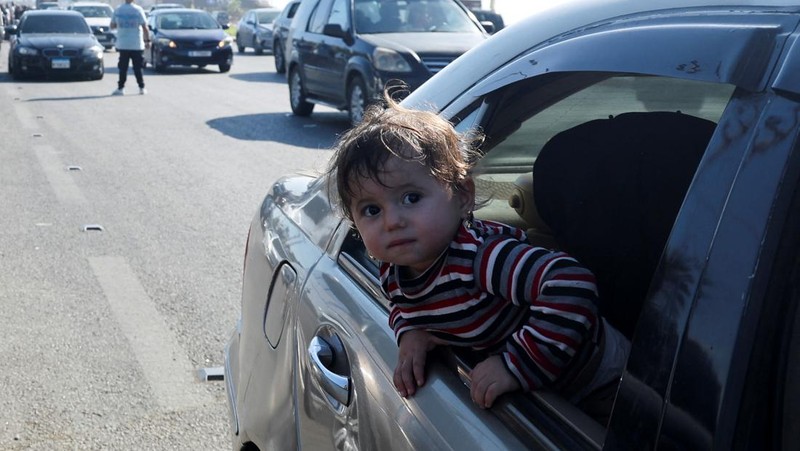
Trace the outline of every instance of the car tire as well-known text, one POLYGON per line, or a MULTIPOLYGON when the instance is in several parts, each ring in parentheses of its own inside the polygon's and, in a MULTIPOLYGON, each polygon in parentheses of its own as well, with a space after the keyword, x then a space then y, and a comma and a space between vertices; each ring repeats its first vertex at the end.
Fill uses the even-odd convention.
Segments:
POLYGON ((347 95, 348 103, 348 114, 351 125, 355 126, 363 120, 364 112, 368 104, 366 85, 360 76, 355 76, 348 85, 347 95))
POLYGON ((104 76, 104 69, 102 65, 101 65, 97 72, 96 72, 90 76, 91 81, 92 80, 102 80, 104 76))
POLYGON ((13 80, 20 80, 22 77, 20 72, 13 63, 11 58, 9 58, 8 67, 9 74, 10 74, 13 80))
POLYGON ((314 105, 306 100, 301 76, 298 70, 294 69, 290 71, 289 80, 290 104, 293 114, 300 116, 308 116, 313 112, 314 105))
POLYGON ((275 73, 281 74, 286 73, 286 58, 283 52, 283 47, 280 40, 276 40, 272 45, 272 53, 275 57, 275 73))
POLYGON ((259 43, 256 37, 254 37, 253 40, 253 47, 255 54, 259 55, 263 54, 263 49, 259 43))
POLYGON ((231 67, 231 64, 223 63, 225 64, 219 64, 219 69, 221 73, 225 73, 230 71, 231 67))
POLYGON ((285 73, 286 69, 285 59, 284 52, 279 40, 276 40, 273 44, 273 51, 275 67, 276 73, 281 74, 285 73))
POLYGON ((242 43, 240 36, 237 33, 236 38, 236 40, 237 50, 240 54, 245 52, 246 48, 242 43))
POLYGON ((151 57, 153 65, 153 68, 155 72, 160 73, 164 72, 166 70, 166 66, 162 63, 160 63, 160 57, 153 50, 151 57))

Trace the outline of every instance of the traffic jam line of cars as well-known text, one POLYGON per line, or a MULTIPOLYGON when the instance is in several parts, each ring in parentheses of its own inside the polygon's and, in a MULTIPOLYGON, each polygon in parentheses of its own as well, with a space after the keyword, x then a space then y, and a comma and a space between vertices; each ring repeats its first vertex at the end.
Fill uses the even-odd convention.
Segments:
MULTIPOLYGON (((9 35, 8 70, 14 80, 29 77, 87 78, 93 80, 101 80, 104 74, 104 51, 115 47, 116 33, 109 28, 113 10, 109 5, 98 2, 76 2, 68 6, 66 11, 56 8, 25 11, 17 24, 10 24, 5 30, 9 35)), ((172 66, 195 66, 202 68, 208 65, 216 65, 222 73, 229 72, 233 62, 232 39, 225 31, 229 25, 220 25, 207 11, 187 8, 175 4, 159 4, 148 12, 147 24, 151 33, 152 47, 144 53, 145 66, 150 66, 157 72, 161 72, 172 66)))
MULTIPOLYGON (((411 399, 399 396, 392 381, 399 351, 388 321, 389 304, 379 287, 377 266, 348 222, 339 217, 327 196, 329 179, 304 175, 286 175, 271 186, 249 228, 244 257, 241 313, 225 350, 225 373, 233 450, 254 449, 793 449, 800 441, 800 200, 800 6, 793 0, 578 0, 549 7, 507 27, 451 63, 403 99, 402 106, 436 111, 462 131, 479 128, 486 136, 476 174, 477 197, 491 200, 475 216, 525 228, 532 243, 568 251, 596 273, 603 314, 631 339, 631 351, 608 418, 596 418, 547 389, 504 397, 489 410, 479 409, 469 398, 471 354, 459 349, 440 349, 429 366, 426 384, 411 399)), ((344 0, 303 0, 291 27, 319 30, 329 41, 354 39, 345 26, 354 19, 344 0), (326 13, 340 6, 340 16, 302 14, 307 1, 326 13)), ((290 66, 301 98, 311 98, 312 75, 290 66)), ((389 46, 384 35, 365 38, 389 46)))

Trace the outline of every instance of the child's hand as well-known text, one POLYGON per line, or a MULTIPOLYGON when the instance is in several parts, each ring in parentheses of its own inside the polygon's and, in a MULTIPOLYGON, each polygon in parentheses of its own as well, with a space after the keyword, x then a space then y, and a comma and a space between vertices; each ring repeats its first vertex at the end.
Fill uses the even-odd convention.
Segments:
POLYGON ((519 383, 516 379, 507 369, 504 364, 501 356, 497 355, 493 355, 476 365, 470 374, 471 382, 471 396, 473 401, 482 408, 489 408, 499 396, 505 393, 517 390, 521 388, 519 383))
POLYGON ((434 336, 427 332, 420 330, 411 330, 401 334, 399 345, 399 355, 397 365, 394 374, 394 383, 400 395, 404 397, 410 396, 414 394, 417 387, 421 387, 425 381, 425 366, 427 353, 434 348, 438 343, 434 336))

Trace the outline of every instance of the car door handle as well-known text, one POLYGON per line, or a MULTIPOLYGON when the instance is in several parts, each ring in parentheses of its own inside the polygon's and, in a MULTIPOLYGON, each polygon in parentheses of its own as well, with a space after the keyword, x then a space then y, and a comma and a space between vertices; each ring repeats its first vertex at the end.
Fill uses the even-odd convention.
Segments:
MULTIPOLYGON (((336 373, 332 369, 338 360, 344 359, 345 365, 337 365, 343 368, 348 368, 346 361, 346 355, 344 355, 344 349, 338 337, 334 334, 326 339, 317 335, 313 337, 308 347, 308 351, 311 362, 312 373, 324 391, 337 402, 345 406, 349 404, 350 392, 350 377, 336 373), (334 341, 333 344, 326 340, 334 341)), ((337 410, 340 406, 333 405, 337 410)))

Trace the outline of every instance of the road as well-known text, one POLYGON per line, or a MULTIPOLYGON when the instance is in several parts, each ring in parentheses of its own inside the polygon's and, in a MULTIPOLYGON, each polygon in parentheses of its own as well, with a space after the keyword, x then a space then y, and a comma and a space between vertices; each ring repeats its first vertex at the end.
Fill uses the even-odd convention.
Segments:
POLYGON ((271 182, 281 175, 303 169, 323 170, 336 136, 347 128, 345 113, 319 107, 309 119, 291 116, 284 78, 274 73, 272 56, 236 55, 231 73, 221 74, 214 66, 203 70, 179 68, 163 75, 144 71, 149 95, 139 96, 131 73, 125 97, 110 97, 117 80, 117 53, 105 53, 106 76, 102 81, 12 81, 7 72, 7 41, 0 52, 0 115, 4 132, 0 137, 0 362, 0 450, 112 449, 117 450, 230 449, 225 384, 198 378, 199 369, 222 367, 224 346, 239 314, 242 256, 248 226, 271 182))

